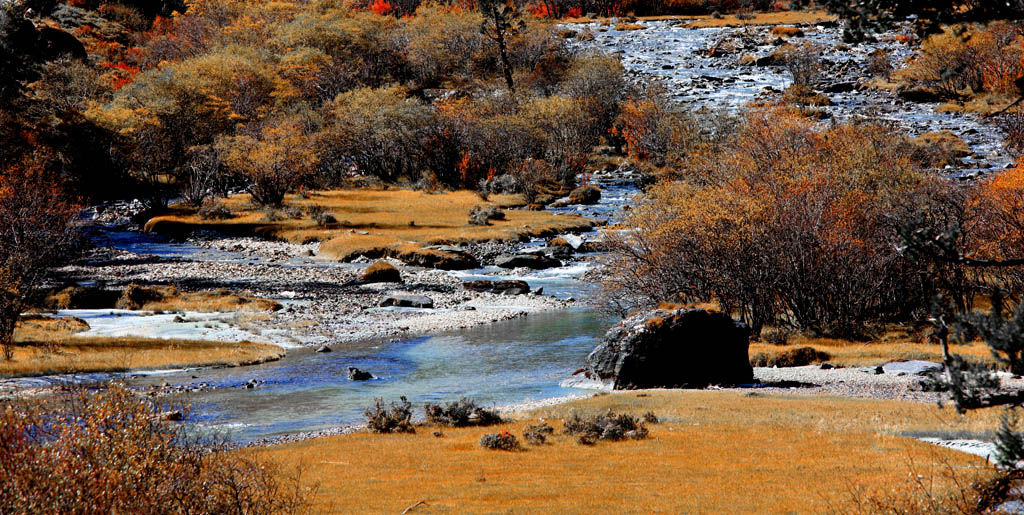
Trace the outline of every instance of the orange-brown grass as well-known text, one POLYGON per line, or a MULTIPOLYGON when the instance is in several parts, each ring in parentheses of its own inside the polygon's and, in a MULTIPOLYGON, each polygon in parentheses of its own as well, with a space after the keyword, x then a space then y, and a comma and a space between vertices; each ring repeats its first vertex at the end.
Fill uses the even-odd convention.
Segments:
POLYGON ((79 319, 55 319, 31 318, 19 323, 14 335, 13 356, 9 361, 0 360, 0 377, 9 377, 71 373, 102 372, 202 366, 236 366, 259 363, 279 359, 285 352, 277 346, 247 342, 224 342, 136 338, 82 337, 73 334, 88 329, 88 325, 79 319))
POLYGON ((257 297, 239 295, 224 289, 206 290, 195 292, 180 292, 173 287, 157 287, 156 289, 164 294, 160 300, 143 303, 140 309, 152 311, 188 311, 211 312, 254 311, 273 311, 281 309, 282 305, 278 301, 257 297))
POLYGON ((755 14, 752 19, 743 20, 734 15, 726 15, 716 19, 710 16, 696 16, 694 21, 684 26, 688 28, 733 27, 749 26, 811 24, 833 21, 839 19, 834 15, 830 14, 823 10, 802 10, 800 11, 786 11, 755 14))
POLYGON ((307 215, 294 219, 271 222, 264 220, 264 213, 252 205, 249 195, 234 195, 223 202, 237 216, 227 220, 202 220, 190 210, 182 210, 177 213, 152 219, 147 224, 147 230, 166 232, 180 232, 198 229, 212 229, 234 234, 267 236, 294 242, 322 241, 321 256, 334 259, 347 259, 359 254, 378 254, 385 249, 406 245, 406 249, 438 243, 476 242, 492 240, 516 240, 522 237, 547 236, 561 232, 580 231, 592 228, 593 222, 578 216, 558 215, 543 211, 507 210, 505 220, 495 220, 488 226, 468 225, 469 209, 477 205, 493 205, 504 208, 523 205, 518 196, 492 195, 487 203, 473 192, 463 191, 435 194, 404 190, 338 190, 316 193, 307 198, 289 194, 284 204, 306 210, 315 205, 334 215, 338 223, 321 228, 307 215))
MULTIPOLYGON (((942 362, 942 350, 940 345, 929 343, 918 343, 902 341, 896 342, 858 342, 847 340, 794 336, 789 339, 789 345, 780 346, 762 342, 751 342, 748 353, 753 357, 761 353, 772 355, 794 348, 808 346, 831 355, 830 363, 842 366, 878 366, 892 361, 907 360, 924 360, 938 362, 942 362)), ((951 351, 973 361, 994 364, 989 347, 980 341, 962 345, 951 345, 951 351)))
MULTIPOLYGON (((819 512, 848 503, 851 487, 870 491, 906 488, 909 473, 931 474, 930 466, 943 461, 966 476, 983 473, 984 460, 899 436, 897 432, 991 427, 993 414, 962 417, 929 404, 788 395, 749 396, 728 392, 673 392, 609 394, 540 410, 523 419, 494 428, 420 428, 416 434, 381 435, 362 433, 317 439, 258 450, 258 455, 280 463, 304 463, 309 476, 319 479, 321 487, 314 502, 317 512, 397 513, 423 500, 415 512, 472 513, 518 512, 531 513, 697 513, 720 512, 751 513, 819 512), (652 409, 663 421, 651 428, 650 439, 583 446, 561 434, 561 421, 573 410, 586 414, 610 409, 639 415, 652 409), (479 446, 480 435, 506 429, 517 435, 537 417, 543 417, 557 428, 552 443, 518 452, 488 451, 479 446)), ((938 491, 952 487, 936 476, 938 491)))

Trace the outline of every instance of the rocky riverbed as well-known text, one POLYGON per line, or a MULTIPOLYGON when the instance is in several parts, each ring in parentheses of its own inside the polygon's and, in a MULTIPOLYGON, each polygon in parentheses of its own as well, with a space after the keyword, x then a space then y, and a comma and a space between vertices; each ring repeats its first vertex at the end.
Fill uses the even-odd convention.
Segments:
POLYGON ((880 34, 875 42, 852 46, 842 43, 840 27, 835 22, 799 26, 799 36, 784 38, 772 33, 770 26, 687 28, 687 20, 637 21, 642 29, 616 30, 616 23, 604 24, 596 22, 568 26, 578 33, 576 45, 605 52, 620 57, 629 74, 644 80, 654 77, 662 81, 674 99, 691 110, 726 111, 736 112, 748 104, 777 99, 793 80, 778 52, 785 44, 812 45, 821 53, 815 65, 820 80, 816 88, 829 99, 831 105, 816 107, 821 117, 838 121, 871 120, 895 124, 912 137, 931 132, 948 130, 963 140, 972 150, 960 163, 949 167, 949 172, 967 178, 1012 166, 1013 158, 1003 147, 1004 134, 984 117, 969 113, 937 111, 938 102, 913 102, 890 90, 875 88, 872 84, 871 55, 877 52, 884 53, 893 68, 901 68, 914 51, 912 27, 908 24, 896 30, 880 34))

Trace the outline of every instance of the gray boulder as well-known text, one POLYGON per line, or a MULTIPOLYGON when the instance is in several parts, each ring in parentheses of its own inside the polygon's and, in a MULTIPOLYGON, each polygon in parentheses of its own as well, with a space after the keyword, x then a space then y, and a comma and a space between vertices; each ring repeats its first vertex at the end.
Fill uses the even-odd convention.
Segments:
POLYGON ((385 296, 379 303, 379 307, 400 307, 423 308, 434 308, 434 303, 432 299, 423 295, 415 295, 396 294, 385 296))
POLYGON ((517 254, 515 255, 507 255, 499 256, 495 261, 496 266, 511 269, 524 267, 537 270, 561 266, 561 261, 541 254, 517 254))
POLYGON ((530 293, 530 287, 525 281, 519 280, 489 281, 491 280, 477 280, 463 282, 464 289, 481 292, 487 292, 506 295, 521 295, 530 293))
POLYGON ((587 357, 585 370, 587 377, 600 380, 618 389, 677 387, 701 387, 713 384, 742 384, 753 382, 753 371, 748 359, 749 329, 747 325, 734 320, 727 314, 699 309, 682 309, 673 311, 655 310, 627 318, 609 330, 602 341, 587 357))

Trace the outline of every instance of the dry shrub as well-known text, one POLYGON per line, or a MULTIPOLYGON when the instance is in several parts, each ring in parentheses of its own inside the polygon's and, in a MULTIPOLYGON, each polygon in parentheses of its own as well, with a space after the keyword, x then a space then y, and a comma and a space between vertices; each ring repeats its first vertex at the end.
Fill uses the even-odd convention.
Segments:
POLYGON ((963 94, 974 94, 985 92, 1008 95, 1019 94, 1013 81, 1024 74, 1024 48, 1020 39, 1021 29, 1020 24, 1009 22, 995 22, 985 28, 951 27, 942 33, 931 36, 922 43, 920 52, 899 75, 901 81, 917 87, 925 87, 945 97, 955 98, 963 94))
POLYGON ((500 433, 491 433, 483 435, 480 440, 481 446, 488 449, 495 450, 516 451, 522 448, 517 438, 511 433, 507 431, 503 431, 500 433))
POLYGON ((542 187, 547 184, 553 182, 554 178, 554 172, 549 164, 545 160, 527 159, 516 164, 507 176, 511 178, 515 187, 515 191, 522 194, 525 202, 530 205, 535 203, 542 187))
POLYGON ((889 128, 871 125, 818 126, 791 110, 772 109, 749 112, 736 134, 690 157, 680 175, 686 182, 664 182, 649 189, 645 200, 631 211, 621 230, 606 234, 613 251, 605 269, 608 298, 620 311, 653 306, 664 299, 681 298, 698 302, 716 300, 727 311, 738 313, 758 331, 762 325, 779 325, 821 333, 858 335, 869 321, 911 318, 925 309, 938 284, 926 264, 911 262, 898 251, 901 225, 921 209, 929 208, 945 191, 913 161, 908 144, 889 128))
POLYGON ((424 406, 426 418, 429 422, 454 427, 464 427, 472 425, 485 426, 493 425, 502 423, 502 419, 496 412, 480 407, 471 399, 463 397, 457 401, 448 403, 444 406, 428 403, 424 406))
MULTIPOLYGON (((973 187, 970 191, 967 203, 968 211, 966 223, 960 224, 967 232, 965 245, 969 256, 978 259, 1002 260, 1019 258, 1024 247, 1024 166, 1019 165, 1012 169, 1001 172, 973 187)), ((986 282, 1000 285, 1016 298, 1024 294, 1024 267, 1016 266, 989 269, 985 271, 986 282)))
POLYGON ((1016 111, 1002 114, 996 119, 996 123, 1006 134, 1005 147, 1016 154, 1024 154, 1024 112, 1016 111))
POLYGON ((867 72, 873 76, 882 78, 888 80, 894 69, 891 60, 890 52, 884 49, 877 49, 868 54, 868 59, 867 72))
POLYGON ((391 402, 389 406, 385 406, 383 399, 376 398, 373 407, 366 409, 364 413, 367 418, 367 426, 370 431, 377 433, 415 433, 415 428, 411 425, 412 409, 412 404, 402 395, 398 402, 391 402))
POLYGON ((8 514, 33 513, 212 513, 257 514, 294 513, 306 510, 308 489, 299 486, 300 475, 284 475, 280 469, 224 447, 204 445, 186 436, 183 427, 163 420, 161 408, 118 384, 92 394, 78 388, 55 399, 18 403, 0 412, 0 481, 4 486, 4 495, 0 497, 0 512, 8 514))
POLYGON ((490 220, 501 220, 505 219, 505 212, 501 209, 495 206, 489 205, 485 206, 479 205, 471 208, 469 214, 469 225, 490 225, 490 220))
POLYGON ((576 436, 579 444, 592 445, 598 440, 618 441, 625 439, 641 440, 647 437, 649 433, 641 420, 628 414, 617 414, 610 410, 608 412, 588 417, 582 417, 574 412, 571 417, 563 422, 565 434, 576 436))
POLYGON ((761 335, 762 340, 773 345, 783 346, 788 345, 790 336, 792 335, 791 331, 783 328, 766 328, 762 330, 761 335))
POLYGON ((821 47, 812 43, 804 43, 800 45, 787 45, 781 49, 780 54, 784 65, 793 78, 793 85, 812 87, 818 83, 820 77, 821 63, 821 47))
POLYGON ((523 434, 524 439, 531 445, 542 445, 546 443, 548 437, 552 435, 554 431, 554 427, 544 422, 540 424, 534 425, 529 425, 524 429, 523 434))
POLYGON ((628 99, 622 103, 614 132, 625 140, 627 153, 634 159, 648 161, 657 166, 664 166, 681 162, 700 141, 700 136, 696 120, 687 114, 677 110, 668 97, 665 89, 658 85, 653 85, 641 96, 628 99))
POLYGON ((758 367, 793 367, 804 366, 816 363, 827 361, 832 358, 829 354, 815 349, 813 347, 805 346, 777 353, 774 355, 770 355, 762 353, 754 356, 751 360, 751 365, 758 367))

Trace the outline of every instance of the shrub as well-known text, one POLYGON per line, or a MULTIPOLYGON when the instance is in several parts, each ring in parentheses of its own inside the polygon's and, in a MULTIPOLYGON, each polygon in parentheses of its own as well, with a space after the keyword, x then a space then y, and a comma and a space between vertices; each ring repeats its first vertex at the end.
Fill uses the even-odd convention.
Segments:
POLYGON ((375 399, 373 408, 366 408, 364 413, 367 418, 367 428, 376 433, 415 433, 415 428, 411 425, 412 405, 405 396, 401 396, 398 402, 391 402, 389 406, 385 406, 383 399, 375 399))
POLYGON ((479 407, 473 400, 463 397, 457 401, 448 403, 443 406, 430 403, 425 404, 424 409, 426 417, 429 422, 455 427, 463 427, 471 425, 486 426, 499 424, 503 421, 496 412, 479 407))
POLYGON ((549 164, 543 160, 530 159, 518 162, 507 175, 501 177, 508 177, 509 179, 500 184, 511 182, 514 186, 514 191, 522 194, 524 201, 528 204, 534 204, 542 187, 554 180, 554 172, 549 164))
POLYGON ((618 308, 651 307, 666 299, 717 300, 726 310, 738 313, 758 331, 762 325, 786 326, 822 333, 857 336, 870 321, 911 318, 925 311, 947 272, 910 260, 899 251, 899 227, 923 210, 935 210, 952 191, 924 173, 911 156, 910 145, 888 128, 869 125, 840 125, 823 129, 793 111, 775 109, 749 113, 736 134, 690 156, 680 174, 687 182, 664 182, 648 189, 646 200, 631 210, 621 231, 608 232, 607 239, 613 251, 605 269, 608 297, 618 308))
POLYGON ((901 80, 913 86, 927 88, 945 97, 954 98, 966 93, 980 93, 985 91, 1005 95, 1017 95, 1018 91, 1014 82, 1024 71, 1024 45, 1017 39, 1021 32, 1020 26, 1012 23, 996 22, 983 29, 972 29, 961 26, 953 26, 923 41, 920 51, 900 73, 901 80))
POLYGON ((537 425, 528 425, 526 429, 524 429, 523 434, 524 439, 531 445, 542 445, 547 442, 547 437, 553 434, 554 428, 545 422, 537 425))
POLYGON ((627 153, 634 159, 648 161, 657 166, 663 166, 680 162, 698 145, 699 137, 696 121, 688 115, 677 110, 668 98, 666 90, 658 85, 648 87, 642 96, 628 99, 622 103, 615 127, 614 132, 625 140, 627 153))
POLYGON ((877 49, 868 54, 867 72, 873 76, 882 78, 888 80, 894 69, 891 60, 891 55, 886 49, 877 49))
POLYGON ((198 216, 204 220, 221 220, 233 218, 234 215, 227 206, 224 205, 221 201, 207 197, 202 203, 197 212, 198 216))
POLYGON ((660 421, 656 414, 652 411, 648 411, 642 417, 644 422, 652 424, 658 424, 660 421))
POLYGON ((79 389, 46 400, 17 403, 0 412, 0 481, 4 486, 4 495, 0 497, 0 512, 12 514, 29 513, 251 513, 255 514, 294 513, 307 509, 307 491, 299 486, 299 475, 284 475, 279 468, 219 445, 203 444, 187 436, 183 426, 163 420, 161 407, 120 385, 111 385, 93 394, 79 389))
POLYGON ((1015 112, 1010 112, 1000 115, 996 120, 997 125, 1006 133, 1005 147, 1016 154, 1024 154, 1024 112, 1017 111, 1015 112))
POLYGON ((789 344, 789 337, 791 336, 791 332, 782 328, 765 328, 761 333, 762 340, 773 345, 785 346, 789 344))
POLYGON ((483 435, 480 440, 480 444, 485 448, 493 450, 497 450, 514 451, 522 448, 516 436, 507 431, 503 431, 500 433, 491 433, 483 435))
POLYGON ((811 43, 806 43, 799 45, 787 45, 781 49, 782 62, 792 77, 794 85, 812 87, 818 83, 821 66, 821 47, 811 43))
POLYGON ((469 225, 490 225, 490 220, 501 220, 505 218, 505 212, 496 206, 478 206, 471 207, 469 215, 469 225))
POLYGON ((598 440, 616 441, 626 439, 632 439, 637 440, 647 438, 648 430, 639 419, 627 414, 616 414, 610 410, 606 413, 586 418, 580 417, 577 413, 573 413, 571 417, 563 422, 565 434, 576 436, 579 443, 587 445, 592 444, 598 440))
POLYGON ((793 367, 804 366, 829 360, 832 357, 827 353, 814 349, 813 347, 805 346, 778 353, 773 356, 761 353, 755 356, 751 361, 751 366, 764 367, 793 367))
POLYGON ((320 227, 328 227, 337 223, 337 219, 332 213, 326 212, 319 212, 312 216, 313 221, 320 227))

